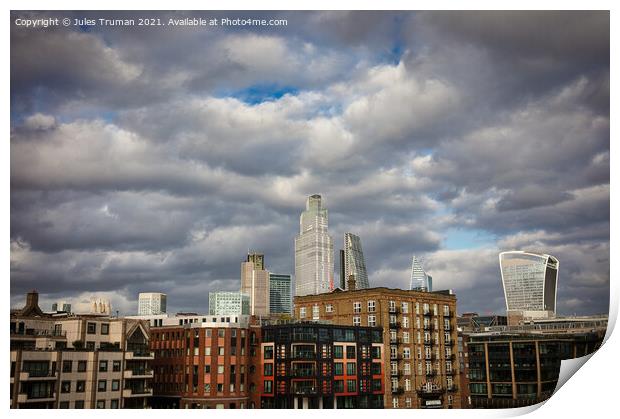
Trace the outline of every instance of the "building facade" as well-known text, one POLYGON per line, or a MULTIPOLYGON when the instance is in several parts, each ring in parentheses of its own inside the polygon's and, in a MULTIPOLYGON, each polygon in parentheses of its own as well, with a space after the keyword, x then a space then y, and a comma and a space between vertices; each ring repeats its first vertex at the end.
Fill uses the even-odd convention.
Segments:
POLYGON ((264 255, 253 252, 248 254, 246 261, 241 263, 241 294, 249 296, 249 314, 256 316, 268 316, 270 307, 269 274, 264 265, 264 255))
POLYGON ((241 292, 220 291, 216 292, 209 292, 209 315, 248 315, 250 312, 250 299, 249 295, 243 294, 241 292))
POLYGON ((334 325, 305 322, 279 325, 263 326, 262 333, 260 364, 256 365, 260 372, 259 389, 261 396, 261 408, 317 409, 372 408, 383 408, 384 378, 382 328, 334 326, 334 325))
POLYGON ((295 295, 298 296, 319 294, 327 292, 333 289, 333 273, 334 269, 333 254, 333 242, 331 237, 328 233, 328 211, 323 205, 321 195, 313 195, 307 198, 306 207, 300 217, 300 231, 295 240, 295 295))
POLYGON ((559 262, 555 257, 545 254, 520 251, 508 251, 499 254, 502 283, 505 295, 506 307, 509 317, 511 312, 520 312, 524 317, 539 318, 549 317, 555 315, 556 307, 557 286, 559 266, 559 262))
POLYGON ((138 314, 141 315, 155 315, 162 314, 166 313, 167 307, 167 295, 162 293, 139 293, 138 314))
POLYGON ((457 353, 456 297, 449 292, 421 292, 384 288, 354 289, 354 284, 350 284, 350 291, 336 290, 330 293, 310 296, 295 297, 295 317, 304 321, 328 321, 338 325, 372 327, 382 327, 385 350, 382 359, 385 365, 384 378, 386 384, 384 408, 460 408, 459 371, 457 353))
POLYGON ((248 364, 250 348, 248 320, 244 317, 235 322, 223 321, 219 318, 210 319, 206 322, 196 322, 152 328, 151 350, 156 354, 153 364, 154 376, 154 389, 153 406, 157 408, 249 408, 248 364))
POLYGON ((150 406, 152 373, 151 366, 153 355, 148 349, 149 339, 149 327, 147 322, 103 316, 46 315, 35 309, 31 303, 37 304, 38 297, 29 292, 27 307, 12 314, 10 323, 11 365, 10 389, 11 393, 11 408, 144 408, 150 406))
POLYGON ((415 254, 412 259, 412 263, 410 285, 410 290, 420 291, 427 292, 432 292, 432 276, 428 275, 424 270, 422 266, 421 261, 417 259, 415 254))
POLYGON ((270 305, 270 314, 292 314, 292 282, 291 275, 286 275, 270 273, 269 275, 270 305))
MULTIPOLYGON (((344 233, 344 278, 354 277, 356 282, 356 289, 364 289, 369 288, 369 284, 367 271, 360 237, 351 233, 344 233)), ((349 281, 345 281, 345 289, 347 289, 346 283, 349 281)))

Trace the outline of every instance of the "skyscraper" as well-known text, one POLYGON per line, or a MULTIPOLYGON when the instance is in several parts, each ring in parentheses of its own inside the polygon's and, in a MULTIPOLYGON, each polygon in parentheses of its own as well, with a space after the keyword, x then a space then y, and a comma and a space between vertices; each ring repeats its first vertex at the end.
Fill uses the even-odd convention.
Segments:
POLYGON ((413 290, 431 292, 432 290, 432 276, 428 275, 424 270, 422 266, 420 261, 414 255, 412 259, 411 277, 410 286, 410 290, 413 290))
MULTIPOLYGON (((349 278, 352 274, 355 278, 355 285, 356 289, 364 289, 369 288, 368 278, 360 237, 351 233, 344 233, 344 270, 345 278, 349 278)), ((347 281, 345 281, 345 289, 348 289, 347 281)))
POLYGON ((505 295, 507 311, 523 311, 526 317, 547 317, 555 314, 556 308, 557 285, 559 265, 559 261, 554 257, 546 254, 520 251, 507 251, 499 254, 502 282, 505 295))
POLYGON ((300 216, 300 232, 295 239, 295 295, 299 296, 324 293, 330 291, 333 286, 333 272, 334 268, 333 255, 333 242, 328 233, 328 214, 327 209, 323 207, 321 196, 315 194, 307 198, 306 209, 300 216))
POLYGON ((165 314, 167 307, 167 295, 162 293, 139 293, 139 300, 138 315, 152 315, 165 314))
POLYGON ((256 252, 252 252, 248 254, 246 261, 241 263, 241 293, 249 296, 250 302, 250 310, 249 314, 257 316, 264 316, 269 315, 269 272, 264 269, 264 255, 256 252))
POLYGON ((270 280, 269 288, 270 292, 270 314, 292 314, 291 275, 275 274, 271 273, 269 274, 270 280))

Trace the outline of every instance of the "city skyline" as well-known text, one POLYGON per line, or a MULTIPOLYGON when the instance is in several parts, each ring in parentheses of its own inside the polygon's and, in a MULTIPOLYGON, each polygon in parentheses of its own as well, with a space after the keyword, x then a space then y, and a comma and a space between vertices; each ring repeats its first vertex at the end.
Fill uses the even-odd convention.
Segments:
MULTIPOLYGON (((206 311, 208 291, 238 291, 239 263, 248 248, 261 249, 274 273, 294 273, 294 239, 306 196, 321 193, 328 205, 332 238, 352 230, 361 237, 371 285, 408 289, 412 254, 423 256, 435 289, 453 289, 459 298, 459 311, 504 312, 505 305, 497 254, 512 249, 552 254, 562 263, 557 292, 557 314, 607 313, 609 298, 609 13, 598 12, 146 12, 150 17, 255 16, 289 19, 287 27, 199 30, 187 28, 147 29, 91 27, 36 31, 11 25, 11 307, 20 307, 22 294, 37 288, 43 308, 61 299, 72 302, 72 311, 88 311, 90 295, 111 300, 112 310, 125 314, 136 311, 138 292, 154 290, 168 294, 168 311, 206 311)), ((27 12, 33 16, 120 17, 132 12, 27 12)))

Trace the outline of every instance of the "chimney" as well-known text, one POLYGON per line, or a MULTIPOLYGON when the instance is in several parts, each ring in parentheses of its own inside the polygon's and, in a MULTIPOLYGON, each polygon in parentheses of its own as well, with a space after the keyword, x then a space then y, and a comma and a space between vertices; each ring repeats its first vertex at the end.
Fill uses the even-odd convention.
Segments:
POLYGON ((26 303, 26 307, 38 307, 38 293, 35 289, 26 294, 28 295, 27 296, 26 303))
POLYGON ((356 282, 355 277, 354 275, 350 275, 347 281, 347 287, 349 291, 354 291, 356 288, 356 282))

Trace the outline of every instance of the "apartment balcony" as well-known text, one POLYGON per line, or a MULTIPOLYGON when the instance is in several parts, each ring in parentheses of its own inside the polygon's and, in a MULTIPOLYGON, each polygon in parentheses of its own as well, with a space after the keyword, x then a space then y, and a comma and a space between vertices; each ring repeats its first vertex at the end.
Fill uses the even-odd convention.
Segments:
POLYGON ((439 387, 435 387, 429 388, 425 387, 420 387, 416 391, 418 395, 422 396, 426 395, 431 396, 435 396, 440 394, 444 394, 445 390, 439 387))
POLYGON ((52 380, 56 380, 58 376, 58 372, 53 372, 49 371, 45 372, 30 372, 22 371, 19 375, 20 381, 39 381, 52 380))
POLYGON ((154 358, 154 352, 150 351, 128 351, 125 355, 125 359, 128 360, 153 360, 154 358))
POLYGON ((126 398, 147 397, 153 396, 153 392, 152 388, 137 389, 133 389, 129 388, 127 389, 123 389, 123 397, 126 398))
POLYGON ((307 360, 312 360, 316 359, 316 352, 312 351, 300 351, 298 352, 294 352, 291 357, 292 359, 307 360))
POLYGON ((317 371, 315 369, 311 369, 300 368, 296 369, 293 369, 290 374, 294 377, 313 377, 317 375, 317 371))
POLYGON ((125 370, 123 375, 125 379, 141 379, 152 378, 154 377, 154 373, 152 369, 140 369, 138 370, 125 370))
POLYGON ((292 388, 292 393, 298 395, 316 395, 317 393, 317 388, 314 386, 295 386, 295 384, 292 388))
POLYGON ((19 393, 17 403, 31 403, 50 402, 54 402, 56 399, 56 393, 49 394, 37 396, 30 395, 26 393, 19 393))

